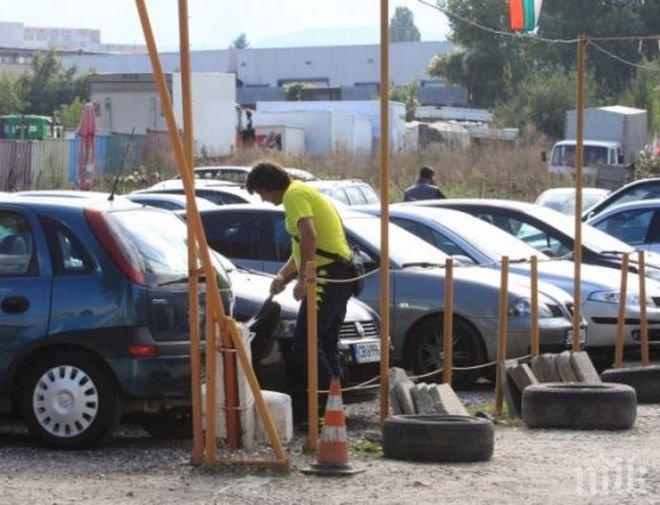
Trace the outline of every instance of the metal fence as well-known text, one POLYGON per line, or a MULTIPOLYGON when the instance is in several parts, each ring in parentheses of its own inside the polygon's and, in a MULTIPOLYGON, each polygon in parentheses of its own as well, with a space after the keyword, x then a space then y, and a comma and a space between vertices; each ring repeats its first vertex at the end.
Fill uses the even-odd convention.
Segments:
MULTIPOLYGON (((68 188, 76 186, 81 150, 81 139, 77 137, 73 139, 24 140, 12 140, 0 139, 0 191, 13 191, 31 189, 60 188, 68 188)), ((129 172, 142 164, 171 157, 171 146, 167 132, 150 131, 145 135, 114 134, 107 136, 98 136, 95 140, 95 161, 94 174, 96 179, 115 175, 121 168, 125 172, 129 172)))

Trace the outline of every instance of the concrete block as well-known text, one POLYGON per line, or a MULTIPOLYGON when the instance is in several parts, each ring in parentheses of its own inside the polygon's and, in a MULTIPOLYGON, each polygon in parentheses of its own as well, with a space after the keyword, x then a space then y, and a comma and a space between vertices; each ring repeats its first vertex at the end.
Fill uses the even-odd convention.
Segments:
POLYGON ((561 378, 557 372, 555 363, 556 355, 550 353, 546 353, 537 357, 533 357, 531 361, 531 368, 540 383, 551 382, 561 382, 561 378))
POLYGON ((421 414, 436 414, 433 403, 429 390, 429 385, 422 383, 412 387, 411 392, 412 397, 415 404, 416 413, 421 414))
POLYGON ((576 374, 571 363, 571 351, 564 351, 556 356, 555 364, 557 372, 561 378, 562 382, 579 382, 576 374))
POLYGON ((576 377, 579 382, 592 383, 602 383, 601 379, 592 362, 588 354, 584 350, 576 353, 572 353, 570 359, 576 377))
POLYGON ((392 408, 392 413, 396 415, 404 414, 404 410, 396 393, 396 387, 399 382, 406 382, 412 384, 405 370, 393 366, 389 371, 389 388, 390 404, 392 408))
MULTIPOLYGON (((280 438, 281 442, 285 444, 291 441, 293 437, 293 428, 292 401, 290 396, 284 393, 262 390, 263 397, 274 423, 277 432, 280 438)), ((255 405, 254 414, 256 421, 256 429, 255 436, 258 443, 270 443, 268 436, 255 405)))
POLYGON ((441 384, 437 385, 430 385, 429 390, 435 411, 440 414, 461 415, 469 415, 469 414, 459 398, 449 384, 441 384))
POLYGON ((415 414, 415 408, 411 394, 411 390, 413 386, 412 382, 399 382, 395 387, 395 392, 400 406, 404 414, 415 414))
POLYGON ((521 367, 518 364, 517 360, 505 360, 502 380, 503 392, 504 398, 507 404, 510 415, 516 417, 520 417, 522 410, 522 389, 520 389, 512 378, 512 373, 521 367))
POLYGON ((519 391, 522 392, 528 385, 540 383, 534 374, 528 364, 526 363, 512 367, 507 370, 509 377, 513 382, 519 391))

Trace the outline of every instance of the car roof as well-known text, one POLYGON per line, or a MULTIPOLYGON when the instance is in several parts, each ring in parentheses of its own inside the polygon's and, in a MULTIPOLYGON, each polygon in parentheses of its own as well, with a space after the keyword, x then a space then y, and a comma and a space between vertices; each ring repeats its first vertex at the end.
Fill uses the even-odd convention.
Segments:
POLYGON ((63 198, 90 199, 98 198, 101 199, 109 197, 110 193, 76 190, 33 190, 29 191, 21 191, 13 194, 22 197, 34 197, 63 198))
MULTIPOLYGON (((235 204, 223 206, 219 206, 214 209, 204 210, 200 212, 203 214, 221 212, 238 212, 242 211, 259 212, 272 212, 283 213, 284 211, 283 206, 277 206, 267 203, 256 203, 252 204, 235 204)), ((343 219, 349 219, 361 217, 373 217, 364 213, 351 210, 347 207, 342 208, 338 208, 339 213, 343 219)))
MULTIPOLYGON (((611 141, 594 140, 588 139, 584 139, 583 143, 587 144, 587 142, 590 146, 605 147, 612 147, 616 146, 620 144, 619 142, 611 141)), ((570 140, 566 140, 558 141, 555 145, 565 145, 576 146, 576 140, 570 140)))
POLYGON ((106 210, 140 208, 141 206, 119 195, 116 196, 114 200, 110 201, 106 198, 101 199, 81 198, 74 197, 68 198, 60 196, 26 195, 19 198, 6 197, 3 194, 0 198, 0 203, 7 203, 15 205, 24 205, 27 207, 35 209, 44 209, 56 207, 75 209, 81 209, 89 207, 98 208, 102 210, 106 210))
MULTIPOLYGON (((537 200, 542 196, 550 195, 555 194, 574 194, 576 189, 575 187, 558 187, 554 188, 549 188, 538 195, 537 200)), ((611 191, 607 189, 603 188, 589 187, 583 187, 582 190, 583 193, 590 193, 597 194, 601 193, 605 195, 609 194, 611 191)))
MULTIPOLYGON (((235 182, 216 179, 208 179, 194 178, 195 187, 227 187, 232 186, 237 187, 241 187, 241 184, 235 182)), ((166 189, 182 189, 184 186, 182 179, 171 179, 159 182, 144 190, 136 191, 133 193, 137 193, 142 191, 166 189)))
POLYGON ((646 209, 656 209, 660 208, 660 199, 650 199, 646 200, 638 200, 611 206, 587 221, 588 224, 596 223, 616 213, 629 210, 646 209))
POLYGON ((320 180, 308 181, 309 184, 315 187, 321 188, 338 187, 352 185, 356 185, 361 184, 366 185, 367 183, 359 179, 350 179, 322 180, 318 179, 320 180))
MULTIPOLYGON (((185 194, 159 193, 132 193, 124 196, 130 200, 135 201, 136 198, 143 198, 155 201, 172 202, 180 203, 185 207, 187 200, 185 194)), ((216 205, 203 198, 196 197, 198 207, 211 208, 215 208, 216 205)))
POLYGON ((464 198, 466 199, 447 199, 421 200, 396 204, 394 205, 428 207, 449 207, 453 205, 462 205, 481 206, 507 208, 519 210, 525 212, 529 212, 539 207, 538 205, 526 202, 512 200, 494 199, 464 198))

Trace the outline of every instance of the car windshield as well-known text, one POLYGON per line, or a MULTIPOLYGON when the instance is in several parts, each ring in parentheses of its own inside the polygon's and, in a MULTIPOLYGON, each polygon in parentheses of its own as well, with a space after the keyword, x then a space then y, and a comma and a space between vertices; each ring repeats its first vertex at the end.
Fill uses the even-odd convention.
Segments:
POLYGON ((440 221, 447 227, 459 235, 473 246, 493 260, 498 260, 503 256, 507 256, 511 259, 529 258, 534 255, 541 259, 547 259, 547 256, 501 229, 482 220, 468 215, 465 218, 457 219, 452 214, 452 219, 447 219, 440 221))
MULTIPOLYGON (((390 245, 397 244, 401 247, 389 247, 390 259, 399 266, 412 263, 444 264, 448 256, 429 244, 401 228, 390 223, 389 230, 390 245)), ((346 219, 344 223, 349 233, 358 243, 362 243, 374 251, 380 252, 380 222, 378 218, 365 216, 346 219)))
MULTIPOLYGON (((593 167, 607 163, 607 158, 608 148, 604 146, 585 145, 583 148, 583 163, 585 167, 593 167)), ((575 157, 576 145, 567 145, 563 144, 556 147, 553 153, 552 164, 566 166, 575 166, 575 157)))
MULTIPOLYGON (((587 224, 582 223, 582 240, 583 246, 597 252, 611 251, 632 252, 635 250, 625 243, 587 224)), ((561 232, 574 239, 575 225, 574 219, 570 217, 551 210, 544 207, 537 206, 533 211, 533 215, 553 228, 561 232)))
MULTIPOLYGON (((548 191, 539 196, 535 203, 552 209, 567 215, 573 215, 575 207, 575 192, 573 189, 564 191, 548 191)), ((600 191, 590 191, 584 190, 583 195, 582 210, 590 208, 602 199, 608 193, 600 191)))

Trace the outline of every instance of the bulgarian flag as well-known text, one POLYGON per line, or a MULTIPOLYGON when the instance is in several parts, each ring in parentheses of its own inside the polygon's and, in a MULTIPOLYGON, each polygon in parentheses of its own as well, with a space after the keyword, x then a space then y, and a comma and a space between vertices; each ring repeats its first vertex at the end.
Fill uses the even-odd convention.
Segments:
POLYGON ((538 24, 538 20, 541 12, 542 0, 508 0, 509 6, 509 17, 510 27, 512 31, 533 31, 538 24))

